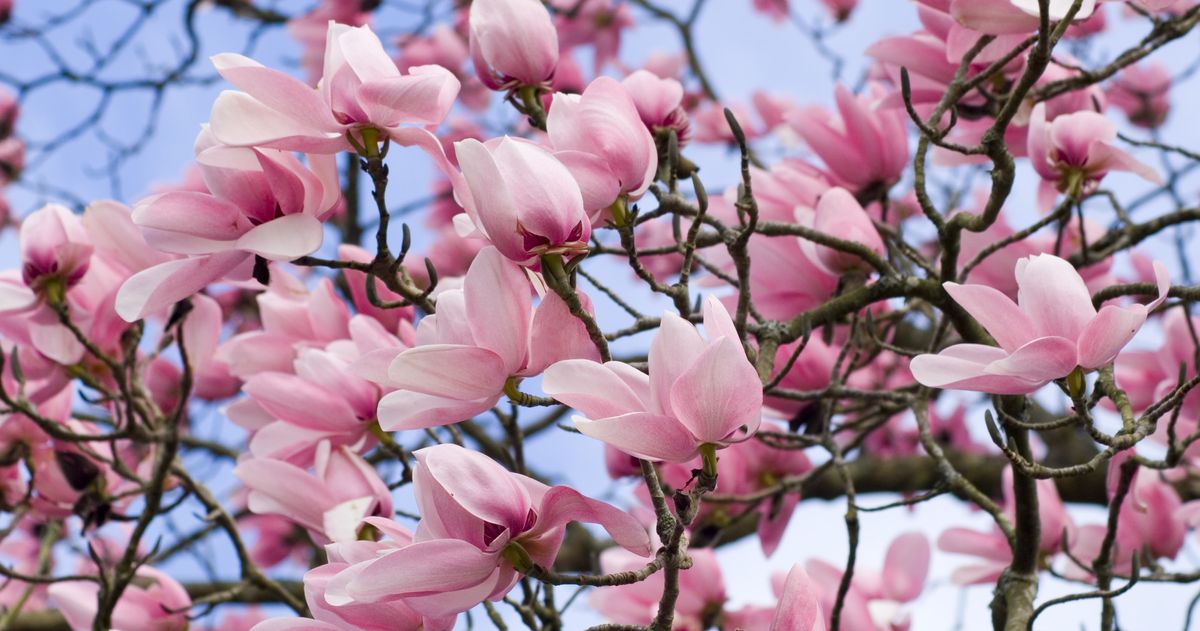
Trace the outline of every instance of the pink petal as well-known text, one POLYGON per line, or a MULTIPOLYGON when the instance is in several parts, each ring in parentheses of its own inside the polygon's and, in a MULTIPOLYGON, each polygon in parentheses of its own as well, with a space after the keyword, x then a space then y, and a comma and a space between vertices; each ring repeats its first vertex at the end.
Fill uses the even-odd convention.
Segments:
POLYGON ((675 381, 670 393, 672 410, 681 423, 702 443, 719 443, 741 426, 757 425, 761 415, 762 387, 754 367, 749 363, 741 346, 735 339, 720 337, 675 381))
POLYGON ((911 532, 900 535, 889 545, 883 568, 882 582, 884 594, 888 599, 907 603, 917 598, 923 590, 928 574, 931 552, 928 540, 922 533, 911 532))
POLYGON ((431 482, 440 485, 460 507, 481 520, 506 527, 513 533, 520 533, 525 529, 531 504, 529 495, 507 470, 483 454, 451 444, 443 444, 414 451, 419 467, 429 474, 429 478, 420 477, 425 485, 431 482))
POLYGON ((602 364, 586 360, 565 360, 552 365, 545 371, 541 385, 544 392, 591 418, 602 418, 616 416, 631 412, 644 410, 644 404, 637 394, 613 369, 617 362, 602 364))
MULTIPOLYGON (((291 119, 297 127, 307 130, 310 135, 318 136, 328 133, 340 133, 341 127, 334 118, 328 106, 317 91, 289 75, 263 66, 257 62, 238 54, 226 53, 212 56, 212 63, 222 77, 274 112, 277 117, 291 119)), ((220 138, 220 133, 214 111, 214 133, 220 138)))
POLYGON ((357 91, 358 99, 372 122, 383 127, 391 127, 403 123, 437 125, 446 117, 460 89, 459 80, 450 72, 440 66, 430 65, 411 68, 408 75, 364 83, 357 91))
POLYGON ((923 354, 912 359, 909 368, 915 380, 923 385, 934 388, 970 390, 1000 394, 1026 394, 1034 392, 1046 383, 1014 376, 989 374, 986 369, 991 363, 1003 360, 1008 355, 1001 349, 985 345, 959 344, 945 349, 937 355, 923 354))
POLYGON ((683 463, 695 459, 700 443, 676 419, 647 412, 632 412, 624 415, 596 420, 574 417, 574 425, 583 434, 599 440, 636 457, 651 460, 683 463))
POLYGON ((985 373, 996 375, 1008 375, 1028 380, 1044 382, 1063 377, 1070 373, 1077 364, 1076 344, 1069 339, 1058 337, 1044 337, 1033 340, 1022 346, 1005 358, 994 362, 985 367, 985 373))
POLYGON ((344 398, 295 375, 280 373, 261 373, 251 377, 242 390, 252 398, 265 410, 277 418, 299 426, 322 431, 351 431, 361 428, 362 424, 344 398))
POLYGON ((115 307, 119 315, 127 321, 132 322, 162 310, 178 301, 199 291, 209 284, 223 278, 251 258, 247 253, 234 251, 219 253, 209 256, 169 261, 142 271, 129 278, 119 289, 115 307))
POLYGON ((251 252, 269 260, 290 261, 312 253, 320 247, 323 240, 324 232, 321 222, 313 216, 306 214, 294 214, 277 218, 262 224, 252 229, 237 240, 236 245, 238 249, 251 252))
MULTIPOLYGON (((541 373, 548 366, 560 360, 575 359, 586 359, 599 362, 599 354, 595 345, 591 340, 583 323, 571 313, 568 306, 557 294, 550 292, 544 296, 535 311, 530 336, 530 357, 522 373, 529 375, 541 373)), ((580 293, 581 300, 588 306, 587 296, 580 293)))
POLYGON ((1088 322, 1096 315, 1087 286, 1079 274, 1069 262, 1051 254, 1041 254, 1019 260, 1016 269, 1016 278, 1018 285, 1018 303, 1035 327, 1035 336, 1054 336, 1075 340, 1088 322))
POLYGON ((435 344, 409 349, 398 355, 389 368, 390 385, 397 388, 453 399, 468 400, 497 395, 502 391, 508 376, 501 358, 488 349, 474 347, 443 344, 435 344))
POLYGON ((285 116, 246 93, 226 91, 219 95, 214 103, 210 117, 213 134, 223 143, 235 146, 252 146, 321 153, 337 153, 349 148, 349 143, 340 131, 322 131, 285 116))
POLYGON ((800 564, 795 564, 788 573, 773 621, 769 631, 825 631, 825 620, 819 603, 818 589, 800 564))
POLYGON ((1013 301, 1001 292, 989 286, 973 284, 964 285, 948 282, 943 285, 948 294, 986 329, 1004 350, 1011 352, 1030 340, 1034 334, 1034 327, 1029 318, 1013 301))
POLYGON ((639 521, 629 514, 610 505, 587 497, 568 487, 556 486, 550 489, 542 499, 537 526, 539 530, 564 526, 569 522, 593 523, 601 525, 609 534, 617 544, 634 553, 643 556, 649 556, 652 551, 650 539, 646 530, 639 521))
POLYGON ((386 431, 396 431, 429 428, 467 420, 490 409, 498 401, 499 393, 489 398, 466 400, 442 397, 404 390, 399 390, 383 396, 378 407, 378 419, 382 428, 386 431))
POLYGON ((706 344, 694 327, 675 313, 665 312, 662 318, 660 327, 651 344, 648 358, 653 408, 666 414, 671 414, 671 391, 676 379, 685 372, 704 351, 706 344))
POLYGON ((486 248, 479 252, 469 269, 463 283, 463 289, 468 322, 474 340, 480 347, 491 350, 503 362, 500 371, 506 377, 519 371, 525 361, 529 343, 529 332, 532 316, 530 300, 530 286, 524 271, 494 248, 486 248))
POLYGON ((453 539, 441 539, 417 542, 368 562, 356 574, 345 587, 347 595, 357 602, 376 602, 396 597, 435 594, 471 588, 486 580, 500 563, 498 554, 484 552, 464 541, 453 539))

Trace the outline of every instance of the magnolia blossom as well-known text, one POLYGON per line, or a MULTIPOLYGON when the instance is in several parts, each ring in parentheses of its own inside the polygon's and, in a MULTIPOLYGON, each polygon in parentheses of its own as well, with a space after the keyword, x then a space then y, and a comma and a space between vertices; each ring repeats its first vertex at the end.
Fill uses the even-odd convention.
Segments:
POLYGON ((889 186, 898 180, 908 161, 908 147, 904 113, 898 110, 877 108, 868 95, 856 95, 840 83, 834 91, 838 112, 837 116, 820 107, 802 108, 788 115, 787 120, 795 131, 826 165, 829 178, 836 184, 860 192, 872 186, 889 186))
POLYGON ((643 195, 653 181, 659 158, 653 139, 639 116, 638 110, 620 82, 608 77, 599 77, 593 81, 581 95, 555 94, 547 119, 547 129, 550 140, 556 151, 555 156, 571 170, 580 184, 585 210, 592 211, 606 207, 620 196, 633 200, 643 195))
MULTIPOLYGON (((726 603, 726 593, 720 566, 712 549, 696 548, 688 551, 692 566, 679 572, 679 589, 686 597, 680 598, 675 607, 674 629, 702 629, 726 603)), ((589 595, 589 604, 606 619, 616 624, 633 625, 649 625, 655 617, 658 603, 663 596, 664 582, 662 573, 655 573, 643 581, 625 585, 598 588, 589 595)), ((645 566, 645 559, 632 552, 619 548, 609 548, 600 554, 600 570, 606 574, 627 571, 635 571, 645 566)))
POLYGON ((471 3, 469 17, 469 39, 471 57, 477 74, 482 82, 493 90, 508 90, 523 86, 541 86, 553 78, 559 59, 558 33, 545 6, 537 0, 481 0, 471 3))
POLYGON ((248 279, 256 256, 266 260, 291 260, 314 252, 323 242, 322 220, 328 217, 341 194, 333 157, 310 154, 308 167, 290 153, 272 149, 230 147, 218 144, 208 128, 200 132, 195 145, 196 160, 209 192, 169 191, 145 197, 135 205, 132 217, 150 245, 159 250, 181 256, 138 272, 122 286, 116 305, 117 313, 130 322, 156 313, 222 278, 248 279))
POLYGON ((1169 91, 1172 83, 1172 76, 1162 64, 1157 62, 1148 62, 1130 66, 1121 71, 1108 86, 1107 96, 1110 103, 1123 111, 1131 123, 1137 126, 1154 129, 1162 125, 1166 118, 1170 107, 1169 91))
MULTIPOLYGON (((568 168, 547 150, 528 141, 505 136, 485 144, 471 138, 455 143, 456 154, 466 186, 457 190, 470 222, 459 220, 460 232, 473 232, 488 239, 504 256, 523 264, 531 264, 541 256, 556 255, 575 256, 587 251, 591 227, 580 186, 568 168)), ((598 196, 589 186, 589 202, 598 196)), ((602 180, 598 186, 611 186, 602 180)))
POLYGON ((1153 183, 1161 183, 1161 177, 1152 168, 1111 144, 1117 138, 1116 126, 1103 115, 1093 111, 1080 111, 1059 116, 1048 122, 1044 104, 1039 103, 1032 111, 1028 134, 1028 152, 1033 167, 1043 179, 1039 194, 1041 208, 1049 208, 1052 204, 1055 190, 1076 197, 1088 194, 1096 189, 1100 180, 1110 171, 1130 171, 1153 183))
POLYGON ((299 80, 238 54, 224 53, 211 58, 219 74, 243 92, 224 91, 214 103, 210 121, 215 138, 227 145, 263 147, 320 154, 336 153, 354 148, 352 141, 370 144, 386 135, 399 145, 420 145, 438 162, 444 162, 435 136, 418 126, 437 125, 444 119, 459 92, 460 82, 446 69, 436 65, 412 67, 403 75, 368 26, 355 27, 329 22, 323 74, 317 91, 299 80), (374 129, 375 137, 363 132, 374 129))
POLYGON ((339 541, 352 540, 356 537, 361 519, 370 516, 391 516, 392 501, 387 487, 368 463, 345 447, 331 447, 327 441, 318 446, 315 461, 315 475, 287 462, 260 458, 248 458, 241 461, 233 472, 250 490, 247 506, 255 513, 284 515, 307 529, 320 541, 339 541))
POLYGON ((26 285, 35 290, 49 290, 49 285, 56 284, 56 292, 61 293, 78 283, 88 270, 93 248, 88 234, 78 217, 61 205, 49 203, 24 219, 20 233, 19 250, 22 263, 22 278, 26 285))
POLYGON ((1016 303, 996 289, 983 285, 944 283, 946 292, 992 335, 999 347, 976 344, 961 344, 949 347, 937 355, 923 354, 912 359, 911 370, 917 381, 929 387, 980 391, 996 394, 1030 394, 1050 381, 1067 376, 1078 368, 1086 372, 1096 370, 1111 362, 1138 331, 1149 313, 1166 299, 1169 283, 1165 267, 1160 263, 1154 263, 1159 296, 1150 303, 1125 306, 1106 305, 1097 312, 1085 283, 1069 262, 1048 253, 1020 259, 1016 267, 1018 298, 1016 303))
MULTIPOLYGON (((188 611, 193 603, 184 588, 167 574, 145 564, 137 569, 135 578, 125 589, 112 612, 112 628, 116 630, 173 631, 184 631, 189 627, 188 611)), ((100 587, 99 583, 84 581, 54 582, 48 589, 50 601, 64 617, 72 628, 78 630, 91 629, 97 612, 97 597, 100 587)))
POLYGON ((633 517, 609 505, 583 496, 566 486, 549 487, 526 476, 512 473, 482 454, 451 444, 444 444, 415 451, 417 462, 413 475, 414 492, 422 518, 410 543, 355 563, 338 573, 326 588, 325 601, 334 606, 402 600, 414 610, 428 616, 443 616, 464 611, 484 600, 499 600, 533 565, 551 567, 564 538, 567 522, 576 521, 600 524, 619 546, 646 557, 651 551, 648 533, 633 517))
MULTIPOLYGON (((922 533, 910 532, 898 536, 888 548, 882 570, 877 572, 869 568, 856 567, 842 610, 842 619, 847 628, 865 631, 901 631, 909 627, 909 619, 903 605, 917 599, 923 591, 928 573, 931 553, 929 542, 922 533)), ((828 614, 832 612, 843 573, 836 567, 817 558, 807 563, 807 573, 815 579, 822 609, 828 614)))
POLYGON ((643 69, 629 74, 622 82, 626 92, 631 98, 642 121, 652 133, 659 143, 661 137, 673 130, 676 134, 679 148, 685 147, 692 136, 687 111, 683 108, 684 90, 682 85, 676 78, 665 78, 643 69))
POLYGON ((674 313, 664 313, 659 330, 650 347, 648 376, 621 361, 602 364, 586 360, 566 360, 547 368, 541 387, 551 396, 583 414, 573 418, 578 431, 640 458, 682 463, 695 458, 703 446, 720 448, 752 437, 761 422, 762 388, 755 369, 746 359, 732 319, 719 301, 710 296, 703 306, 706 339, 688 322, 674 313))
MULTIPOLYGON (((859 244, 880 256, 886 251, 883 242, 870 217, 850 192, 842 188, 833 188, 821 194, 814 210, 801 208, 796 211, 798 223, 809 226, 816 231, 841 240, 859 244)), ((864 272, 872 269, 865 261, 854 253, 846 252, 800 238, 802 250, 816 265, 833 275, 841 274, 855 270, 864 272)))
POLYGON ((444 291, 438 297, 438 313, 424 317, 417 328, 414 348, 394 350, 382 385, 395 390, 383 397, 378 406, 379 424, 387 431, 433 427, 462 421, 490 409, 516 380, 540 373, 546 366, 560 359, 598 356, 582 324, 555 293, 547 293, 535 311, 530 304, 531 288, 524 270, 502 256, 494 247, 480 251, 463 281, 462 289, 444 291))

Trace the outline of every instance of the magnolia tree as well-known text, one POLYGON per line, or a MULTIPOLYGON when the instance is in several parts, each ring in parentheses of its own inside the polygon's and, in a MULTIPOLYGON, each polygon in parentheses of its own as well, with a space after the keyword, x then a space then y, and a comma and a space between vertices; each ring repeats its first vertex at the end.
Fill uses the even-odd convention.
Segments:
POLYGON ((714 5, 633 0, 498 0, 403 2, 327 0, 299 8, 249 0, 113 1, 129 22, 29 0, 0 0, 0 150, 9 269, 0 274, 0 568, 3 629, 448 630, 452 628, 775 631, 920 629, 954 622, 946 607, 921 608, 934 585, 985 586, 987 602, 958 611, 960 629, 1042 629, 1047 611, 1075 610, 1087 629, 1163 628, 1153 605, 1187 597, 1160 584, 1200 582, 1186 539, 1200 522, 1198 337, 1194 192, 1186 177, 1200 162, 1185 138, 1161 134, 1173 102, 1195 70, 1163 55, 1200 23, 1193 0, 919 0, 856 8, 856 0, 745 2, 742 19, 812 44, 811 72, 857 65, 862 73, 799 105, 776 83, 745 106, 720 98, 704 63, 745 42, 700 40, 696 26, 714 5), (116 184, 169 127, 173 93, 219 85, 178 182, 124 195, 116 184), (55 158, 85 134, 107 145, 115 199, 89 199, 55 158), (743 562, 747 537, 782 569, 756 601, 733 602, 721 578, 743 562), (119 77, 108 72, 127 51, 182 14, 178 49, 119 77), (63 124, 37 95, 61 83, 101 95, 78 123, 63 124), (914 528, 860 555, 880 535, 860 523, 866 511, 918 516, 914 528), (872 11, 898 16, 884 38, 830 40, 872 11), (666 50, 633 62, 629 33, 649 26, 666 50), (293 40, 292 64, 265 63, 270 32, 293 40), (59 35, 80 20, 115 31, 102 41, 59 35), (810 517, 830 502, 845 516, 835 529, 810 517), (603 450, 606 469, 581 470, 580 450, 603 450), (571 487, 608 475, 604 501, 571 487), (126 95, 151 96, 147 115, 120 104, 126 95), (973 522, 946 517, 954 501, 977 511, 973 522), (139 129, 128 142, 111 131, 113 123, 139 129), (416 199, 395 184, 418 174, 416 199))

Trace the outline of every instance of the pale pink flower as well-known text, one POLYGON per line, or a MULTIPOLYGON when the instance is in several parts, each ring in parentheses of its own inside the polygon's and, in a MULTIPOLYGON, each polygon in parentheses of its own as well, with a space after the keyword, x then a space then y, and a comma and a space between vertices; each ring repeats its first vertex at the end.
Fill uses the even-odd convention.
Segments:
MULTIPOLYGON (((187 614, 192 604, 189 596, 182 586, 167 574, 152 567, 143 565, 137 569, 135 580, 126 587, 112 612, 112 628, 117 629, 135 629, 149 631, 185 631, 189 625, 187 614)), ((98 583, 87 581, 54 582, 48 589, 51 602, 74 630, 91 630, 97 609, 97 595, 100 587, 98 583)))
POLYGON ((444 158, 434 136, 422 127, 441 124, 457 96, 461 84, 451 72, 439 66, 417 66, 402 74, 368 26, 355 27, 329 22, 323 74, 318 91, 288 75, 237 54, 224 53, 211 58, 220 75, 243 92, 226 91, 219 95, 212 108, 211 123, 214 136, 223 144, 328 154, 349 150, 354 142, 370 142, 362 136, 363 129, 376 129, 379 141, 388 135, 395 144, 420 146, 444 168, 444 158))
POLYGON ((142 270, 123 284, 117 299, 117 313, 130 322, 158 312, 221 278, 247 279, 256 258, 284 262, 312 253, 323 243, 323 223, 341 194, 333 156, 310 155, 307 167, 289 153, 271 149, 229 147, 218 144, 206 128, 196 139, 196 159, 210 193, 170 191, 145 197, 135 205, 132 217, 152 247, 182 257, 142 270))
POLYGON ((547 118, 548 135, 556 157, 570 169, 580 186, 585 210, 591 212, 605 208, 620 196, 633 200, 640 198, 652 183, 658 164, 658 154, 652 137, 641 119, 634 103, 621 83, 609 77, 602 76, 594 80, 581 95, 555 94, 547 118))
POLYGON ((469 17, 470 51, 476 73, 484 84, 494 90, 509 90, 524 86, 542 86, 554 78, 560 52, 557 32, 546 7, 537 0, 481 0, 471 3, 469 17))
POLYGON ((789 114, 788 121, 795 131, 826 165, 826 172, 833 183, 858 192, 874 186, 890 186, 898 180, 907 164, 909 155, 905 125, 905 113, 901 110, 880 108, 877 103, 881 90, 873 89, 871 95, 856 95, 840 83, 834 91, 838 111, 836 115, 821 107, 802 108, 789 114))
POLYGON ((315 474, 283 461, 260 458, 244 458, 233 472, 249 490, 248 508, 255 513, 284 515, 309 531, 320 542, 355 540, 362 518, 373 516, 391 516, 392 502, 388 489, 370 464, 345 447, 331 447, 327 441, 318 444, 314 467, 315 474))
POLYGON ((626 92, 632 99, 642 121, 656 138, 663 137, 673 129, 676 133, 679 147, 685 147, 692 136, 688 115, 683 106, 684 92, 682 84, 675 78, 663 78, 647 70, 637 70, 625 78, 622 82, 626 92))
MULTIPOLYGON (((680 597, 676 604, 673 629, 688 630, 701 629, 726 602, 726 593, 720 566, 712 549, 694 547, 687 552, 693 563, 690 568, 679 571, 680 597)), ((645 580, 632 584, 598 588, 589 595, 588 604, 609 622, 627 625, 649 625, 653 620, 663 593, 664 584, 662 572, 657 572, 645 580)), ((638 570, 645 565, 645 559, 624 549, 610 548, 600 554, 600 567, 602 572, 609 573, 638 570)))
MULTIPOLYGON (((931 553, 930 544, 922 533, 910 532, 900 535, 889 545, 881 571, 857 565, 842 610, 842 622, 847 628, 865 631, 900 631, 909 628, 909 614, 905 606, 918 598, 924 590, 929 568, 931 553)), ((823 560, 813 559, 807 563, 807 572, 814 579, 821 606, 826 613, 825 623, 830 619, 843 571, 823 560)))
POLYGON ((1033 167, 1043 179, 1038 198, 1043 209, 1052 207, 1055 190, 1078 197, 1093 192, 1103 177, 1110 171, 1129 171, 1153 183, 1161 184, 1161 178, 1155 170, 1112 144, 1117 138, 1116 126, 1103 115, 1092 111, 1082 111, 1061 115, 1048 122, 1044 104, 1037 104, 1032 111, 1028 134, 1028 153, 1033 167))
MULTIPOLYGON (((826 235, 845 241, 857 243, 878 255, 883 255, 885 251, 883 242, 870 217, 850 192, 845 189, 836 187, 822 193, 814 209, 798 208, 795 214, 798 222, 826 235)), ((801 249, 815 264, 831 275, 841 275, 851 271, 868 272, 873 269, 867 262, 854 253, 841 251, 800 237, 801 249)))
POLYGON ((799 563, 796 563, 787 574, 776 610, 769 629, 771 631, 825 631, 825 618, 819 598, 820 589, 799 563))
POLYGON ((618 545, 645 557, 652 550, 647 532, 631 515, 563 486, 549 487, 530 478, 510 472, 483 455, 452 444, 444 444, 415 451, 414 491, 421 516, 412 543, 354 563, 334 577, 325 590, 325 601, 334 606, 402 600, 414 610, 428 616, 444 616, 464 611, 484 600, 498 600, 519 580, 527 562, 550 568, 564 539, 567 522, 576 521, 601 524, 618 545))
POLYGON ((1168 70, 1160 63, 1152 61, 1127 67, 1119 73, 1108 86, 1107 95, 1110 103, 1124 112, 1131 123, 1136 126, 1153 129, 1162 125, 1168 114, 1170 107, 1169 91, 1173 80, 1168 70))
POLYGON ((521 264, 532 264, 539 256, 559 254, 571 257, 586 251, 591 229, 591 220, 585 211, 584 196, 571 170, 547 150, 530 142, 505 136, 485 144, 471 138, 455 144, 456 154, 466 186, 456 190, 472 225, 459 232, 475 229, 491 242, 505 256, 521 264))
POLYGON ((917 381, 929 387, 980 391, 996 394, 1030 394, 1052 380, 1065 377, 1078 367, 1086 372, 1096 370, 1113 361, 1140 328, 1149 313, 1165 300, 1169 286, 1166 269, 1159 263, 1155 264, 1159 294, 1150 304, 1106 305, 1097 312, 1084 281, 1069 262, 1048 253, 1021 259, 1016 268, 1018 299, 1016 303, 996 289, 983 285, 943 284, 948 294, 992 335, 999 347, 976 344, 961 344, 949 347, 937 355, 924 354, 913 358, 910 367, 917 381))
POLYGON ((438 295, 438 313, 424 317, 419 323, 413 349, 395 349, 383 386, 396 389, 379 402, 378 416, 382 428, 389 431, 432 427, 462 421, 494 407, 510 382, 539 373, 555 360, 579 357, 596 357, 597 351, 580 322, 555 293, 546 293, 536 311, 530 304, 531 287, 523 269, 502 256, 494 247, 480 251, 459 289, 447 290, 438 295))
POLYGON ((746 358, 730 315, 717 299, 709 297, 703 306, 706 338, 691 324, 674 313, 665 312, 659 330, 650 346, 649 376, 621 362, 598 363, 586 360, 567 360, 547 368, 542 385, 545 392, 583 414, 573 419, 578 431, 640 458, 682 463, 695 458, 703 445, 722 447, 751 438, 761 422, 762 390, 756 371, 746 358))

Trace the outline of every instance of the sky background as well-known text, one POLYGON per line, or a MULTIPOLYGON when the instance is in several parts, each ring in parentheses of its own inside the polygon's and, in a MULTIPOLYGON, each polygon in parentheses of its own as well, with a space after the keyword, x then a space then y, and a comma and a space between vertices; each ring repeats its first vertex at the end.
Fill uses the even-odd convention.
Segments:
MULTIPOLYGON (((106 197, 131 204, 157 184, 177 181, 192 160, 192 142, 217 93, 224 88, 206 63, 198 63, 189 75, 194 84, 166 91, 157 120, 151 119, 151 92, 119 94, 98 121, 103 134, 126 144, 152 128, 152 139, 112 168, 113 153, 94 130, 68 137, 60 136, 90 116, 100 95, 86 87, 55 83, 29 94, 17 129, 31 144, 30 167, 23 181, 7 189, 8 200, 21 215, 50 200, 73 204, 106 197)), ((181 28, 182 2, 166 2, 132 38, 121 35, 139 16, 131 1, 18 0, 15 21, 2 32, 16 34, 18 24, 41 23, 46 15, 75 14, 76 18, 52 34, 53 54, 36 38, 0 42, 0 78, 27 80, 54 71, 54 53, 78 68, 87 68, 92 59, 87 51, 123 46, 104 76, 110 80, 141 77, 147 68, 172 68, 187 45, 181 28)), ((750 0, 710 0, 694 32, 705 68, 725 103, 745 102, 756 88, 791 97, 800 104, 832 102, 832 66, 795 22, 776 23, 750 10, 750 0)), ((804 501, 795 514, 778 553, 765 560, 754 538, 723 547, 718 553, 732 605, 773 603, 768 576, 812 557, 842 565, 847 549, 843 524, 844 502, 804 501)), ((898 533, 919 529, 932 539, 947 526, 989 527, 989 518, 943 496, 913 509, 861 514, 860 568, 879 568, 888 545, 898 533)), ((935 551, 928 587, 913 609, 914 630, 989 629, 988 588, 962 590, 948 583, 949 572, 968 559, 935 551)), ((600 444, 581 436, 558 433, 529 445, 529 458, 540 470, 560 472, 563 481, 595 496, 627 501, 629 485, 612 483, 605 473, 600 444)), ((844 57, 841 80, 857 85, 866 65, 862 50, 882 36, 907 33, 917 29, 914 7, 901 0, 864 0, 848 22, 831 33, 825 43, 844 57)), ((210 8, 199 13, 196 30, 202 34, 201 59, 221 51, 245 52, 269 66, 297 70, 298 48, 282 29, 265 30, 253 49, 245 51, 252 25, 210 8)), ((1195 586, 1140 586, 1118 601, 1122 629, 1135 631, 1181 628, 1195 586)), ((417 152, 392 150, 389 201, 393 207, 428 196, 433 170, 417 152)), ((679 50, 675 30, 648 20, 624 37, 621 59, 634 68, 650 53, 679 50)), ((723 147, 689 147, 686 153, 700 164, 709 194, 717 194, 739 177, 733 156, 723 147)), ((1174 112, 1164 131, 1170 141, 1195 148, 1198 139, 1190 110, 1200 96, 1194 80, 1173 89, 1174 112)), ((1145 30, 1123 19, 1117 6, 1108 6, 1112 35, 1074 51, 1085 60, 1109 59, 1145 30)), ((180 579, 204 577, 202 559, 211 562, 224 577, 237 571, 225 542, 211 539, 195 558, 181 558, 167 568, 180 579)), ((1039 619, 1038 629, 1093 629, 1098 627, 1098 604, 1087 602, 1052 609, 1039 619)), ((1008 207, 1013 224, 1034 217, 1034 179, 1023 169, 1008 207)), ((376 22, 384 36, 401 32, 420 18, 396 3, 386 3, 376 22)), ((1154 57, 1180 73, 1198 57, 1194 34, 1154 57)), ((224 422, 218 410, 207 410, 197 432, 236 441, 241 433, 224 422)), ((588 268, 622 288, 633 288, 627 269, 616 261, 597 261, 588 268)), ((806 25, 830 23, 815 0, 793 0, 794 12, 806 25)), ((217 488, 230 488, 229 466, 192 457, 188 466, 210 472, 217 488)), ((1134 197, 1150 185, 1119 173, 1106 182, 1124 196, 1134 197)), ((14 230, 0 235, 0 265, 13 266, 17 261, 14 230)), ((626 317, 610 303, 598 297, 599 316, 611 329, 626 322, 626 317)), ((567 617, 568 630, 601 621, 577 605, 567 617)), ((1097 523, 1105 517, 1102 508, 1085 507, 1072 511, 1077 523, 1097 523)), ((1078 590, 1050 579, 1043 582, 1040 600, 1078 590)), ((1200 553, 1191 538, 1180 558, 1182 567, 1196 567, 1200 553)), ((761 148, 765 156, 803 153, 770 141, 761 148)), ((300 13, 313 3, 288 1, 275 4, 284 13, 300 13)), ((1141 219, 1167 208, 1165 198, 1138 211, 1141 219)), ((636 304, 651 314, 667 306, 647 297, 636 304)), ((881 505, 897 498, 881 495, 861 498, 863 506, 881 505)), ((648 336, 627 340, 624 350, 644 348, 648 336)), ((516 115, 499 107, 488 119, 513 120, 516 115)), ((1151 346, 1157 339, 1150 329, 1134 343, 1151 346)), ((1188 204, 1195 201, 1195 183, 1182 186, 1188 204)), ((663 5, 686 11, 691 2, 664 1, 663 5)), ((969 418, 982 430, 982 407, 969 418)), ((427 240, 416 230, 417 249, 427 240)), ((298 567, 281 572, 297 577, 298 567)))

